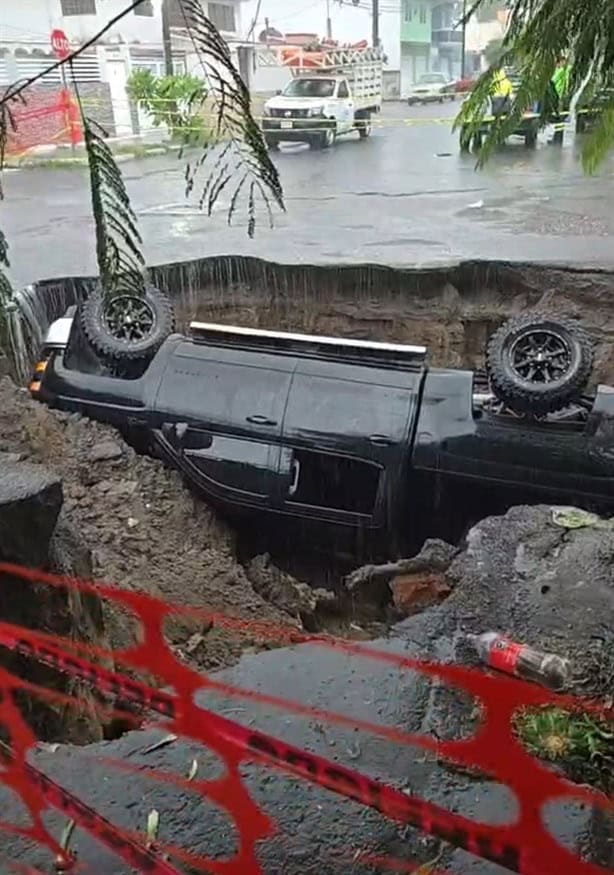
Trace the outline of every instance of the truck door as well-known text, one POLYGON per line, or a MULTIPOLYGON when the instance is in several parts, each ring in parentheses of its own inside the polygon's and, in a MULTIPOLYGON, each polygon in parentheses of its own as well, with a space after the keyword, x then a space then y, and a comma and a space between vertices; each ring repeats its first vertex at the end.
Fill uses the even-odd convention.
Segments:
POLYGON ((347 81, 343 80, 338 83, 337 95, 338 101, 338 122, 339 132, 342 133, 352 130, 354 118, 354 105, 347 81))
POLYGON ((282 508, 286 513, 357 527, 379 528, 390 525, 405 497, 410 434, 416 414, 420 372, 386 370, 348 364, 304 360, 298 364, 288 399, 282 436, 286 464, 290 464, 292 472, 290 485, 282 495, 282 508))
POLYGON ((179 345, 164 374, 156 399, 157 439, 160 445, 206 495, 224 503, 271 508, 277 503, 280 491, 289 487, 291 480, 291 461, 280 445, 283 418, 294 366, 292 357, 275 356, 231 348, 208 346, 187 342, 179 345))

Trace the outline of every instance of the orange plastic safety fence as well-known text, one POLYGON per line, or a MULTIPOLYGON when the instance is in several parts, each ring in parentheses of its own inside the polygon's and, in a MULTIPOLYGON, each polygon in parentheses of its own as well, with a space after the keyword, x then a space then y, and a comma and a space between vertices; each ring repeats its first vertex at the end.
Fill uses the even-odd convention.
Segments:
POLYGON ((34 90, 29 94, 27 104, 14 106, 13 110, 14 126, 9 126, 6 153, 9 156, 19 157, 40 146, 64 144, 77 144, 81 139, 81 133, 76 102, 66 89, 55 90, 41 89, 34 90))
MULTIPOLYGON (((524 875, 603 875, 604 869, 580 859, 557 842, 544 825, 544 810, 549 803, 572 799, 614 810, 614 804, 592 789, 571 784, 538 763, 523 748, 512 732, 512 719, 519 709, 553 703, 570 708, 581 708, 587 704, 571 696, 555 696, 535 686, 459 666, 431 664, 358 645, 255 624, 260 635, 308 640, 315 646, 331 647, 406 670, 417 671, 465 691, 482 702, 483 721, 473 737, 458 741, 441 741, 366 722, 238 688, 197 673, 178 661, 164 640, 163 625, 170 614, 185 613, 187 608, 170 605, 142 593, 123 591, 107 585, 78 582, 0 563, 0 572, 57 587, 71 586, 110 600, 135 615, 142 627, 142 643, 113 655, 116 663, 157 676, 173 693, 164 692, 102 667, 86 657, 109 656, 92 647, 75 649, 75 642, 46 636, 6 624, 0 624, 0 645, 27 654, 90 683, 101 692, 158 713, 169 731, 204 744, 227 764, 225 777, 213 782, 198 781, 188 784, 230 814, 240 835, 239 850, 231 860, 196 859, 180 848, 147 848, 137 838, 112 825, 27 763, 26 756, 35 740, 12 701, 16 689, 38 689, 0 670, 3 721, 9 728, 13 745, 0 779, 20 795, 31 814, 33 826, 24 832, 56 853, 61 852, 42 824, 41 814, 47 806, 58 807, 114 850, 118 857, 139 871, 169 875, 178 871, 159 850, 176 860, 199 864, 205 871, 229 875, 255 875, 262 871, 256 855, 256 844, 273 834, 274 824, 256 805, 243 784, 239 769, 243 762, 257 760, 375 809, 396 821, 412 825, 455 846, 524 875), (195 704, 194 694, 204 688, 344 725, 356 726, 397 742, 436 751, 440 758, 475 769, 508 786, 518 801, 519 812, 516 821, 497 827, 473 821, 345 767, 234 722, 195 704)), ((156 779, 187 786, 185 779, 157 774, 156 779)), ((246 628, 246 621, 224 618, 226 627, 246 628)), ((612 719, 614 710, 591 705, 612 719)), ((133 767, 115 761, 114 766, 125 770, 133 767)))

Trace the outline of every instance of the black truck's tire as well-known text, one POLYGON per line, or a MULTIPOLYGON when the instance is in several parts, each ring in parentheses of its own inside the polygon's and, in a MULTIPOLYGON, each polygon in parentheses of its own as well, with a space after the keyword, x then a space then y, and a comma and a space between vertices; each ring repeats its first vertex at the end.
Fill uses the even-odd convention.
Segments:
POLYGON ((592 340, 577 323, 541 313, 527 313, 508 320, 491 338, 487 349, 486 366, 492 390, 507 407, 520 415, 541 416, 562 409, 580 397, 590 377, 593 362, 594 350, 592 340))
POLYGON ((153 286, 147 286, 143 298, 129 293, 118 294, 106 301, 99 286, 93 290, 81 306, 80 316, 82 329, 94 351, 105 361, 118 362, 133 362, 151 358, 174 328, 174 317, 172 305, 168 296, 153 286))
POLYGON ((279 140, 273 137, 267 136, 265 134, 265 141, 267 148, 271 151, 275 151, 279 150, 280 145, 279 140))

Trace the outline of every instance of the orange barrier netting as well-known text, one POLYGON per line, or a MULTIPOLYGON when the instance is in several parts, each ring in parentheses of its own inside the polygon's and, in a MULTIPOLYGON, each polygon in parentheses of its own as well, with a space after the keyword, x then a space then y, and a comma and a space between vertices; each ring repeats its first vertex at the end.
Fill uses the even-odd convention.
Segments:
POLYGON ((13 107, 14 128, 9 125, 6 154, 10 156, 21 156, 36 147, 61 143, 76 146, 82 141, 82 134, 78 106, 68 89, 63 88, 57 91, 38 90, 29 95, 27 104, 13 107))
MULTIPOLYGON (((512 720, 520 709, 552 704, 576 710, 580 707, 613 719, 614 708, 591 704, 572 696, 556 695, 521 681, 455 665, 440 665, 373 650, 367 646, 217 615, 218 625, 272 640, 301 641, 315 646, 334 648, 407 671, 416 671, 469 693, 481 702, 483 719, 474 736, 458 741, 441 741, 236 687, 210 676, 202 676, 180 662, 164 640, 163 624, 170 615, 212 616, 205 611, 168 604, 143 593, 129 592, 104 584, 91 584, 0 563, 0 573, 15 576, 27 581, 92 593, 130 612, 141 623, 142 643, 111 655, 103 650, 0 622, 0 644, 88 682, 100 692, 160 715, 159 727, 205 745, 226 763, 226 776, 210 782, 151 772, 148 777, 198 792, 231 815, 239 835, 239 849, 233 858, 222 861, 196 857, 185 849, 158 843, 148 846, 143 839, 118 828, 25 761, 36 740, 13 702, 15 692, 22 689, 54 701, 74 702, 69 696, 52 692, 0 669, 0 696, 3 719, 13 741, 0 780, 20 795, 32 818, 32 827, 24 828, 0 822, 0 829, 40 842, 54 854, 66 855, 43 825, 42 814, 49 807, 58 808, 109 847, 129 866, 156 875, 178 875, 175 860, 221 875, 258 875, 262 870, 256 855, 256 844, 274 834, 274 822, 256 806, 243 783, 239 767, 246 762, 262 762, 376 810, 394 820, 415 827, 446 842, 522 875, 603 875, 605 869, 582 860, 561 845, 548 831, 543 820, 546 804, 574 799, 612 812, 614 802, 588 787, 569 783, 530 756, 513 733, 512 720), (242 725, 196 705, 194 695, 199 690, 210 690, 344 726, 357 727, 384 738, 434 752, 443 760, 474 769, 507 786, 518 800, 518 819, 500 827, 476 822, 322 757, 286 744, 283 740, 242 725), (153 688, 85 658, 83 654, 154 675, 173 693, 153 688)), ((136 767, 113 759, 108 764, 125 771, 136 767)))

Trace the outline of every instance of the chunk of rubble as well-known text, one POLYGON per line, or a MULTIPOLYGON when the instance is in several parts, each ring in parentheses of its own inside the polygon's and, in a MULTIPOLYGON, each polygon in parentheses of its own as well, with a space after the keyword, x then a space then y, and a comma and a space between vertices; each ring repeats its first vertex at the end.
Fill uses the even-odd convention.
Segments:
POLYGON ((335 593, 323 588, 315 588, 306 583, 297 580, 271 563, 270 554, 262 554, 254 558, 246 567, 246 574, 256 592, 267 601, 299 620, 307 630, 314 630, 316 616, 319 612, 334 609, 337 604, 337 597, 335 593))
POLYGON ((452 587, 445 574, 458 553, 458 549, 439 539, 427 539, 417 556, 379 565, 366 565, 351 573, 345 580, 345 586, 352 593, 359 589, 367 588, 371 589, 386 587, 391 591, 394 606, 402 616, 408 616, 440 602, 450 594, 452 587))

